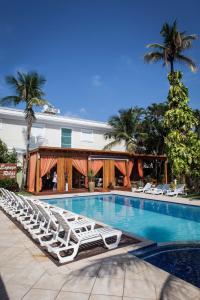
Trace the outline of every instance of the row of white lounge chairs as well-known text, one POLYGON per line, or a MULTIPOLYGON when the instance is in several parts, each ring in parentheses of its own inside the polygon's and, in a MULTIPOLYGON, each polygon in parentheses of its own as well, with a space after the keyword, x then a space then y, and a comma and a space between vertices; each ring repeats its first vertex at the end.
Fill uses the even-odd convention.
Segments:
POLYGON ((157 195, 164 194, 168 196, 176 196, 185 194, 184 192, 185 184, 178 184, 175 189, 171 189, 170 186, 170 184, 160 184, 153 188, 151 183, 147 183, 144 187, 139 188, 134 191, 137 192, 143 192, 149 194, 157 195))
POLYGON ((17 220, 31 236, 36 241, 61 263, 72 261, 76 257, 81 245, 99 241, 103 241, 104 244, 109 250, 117 247, 120 241, 122 232, 107 226, 96 228, 97 226, 94 220, 84 217, 66 210, 51 206, 46 203, 16 194, 5 189, 1 188, 0 190, 1 194, 0 199, 0 207, 13 218, 17 220))

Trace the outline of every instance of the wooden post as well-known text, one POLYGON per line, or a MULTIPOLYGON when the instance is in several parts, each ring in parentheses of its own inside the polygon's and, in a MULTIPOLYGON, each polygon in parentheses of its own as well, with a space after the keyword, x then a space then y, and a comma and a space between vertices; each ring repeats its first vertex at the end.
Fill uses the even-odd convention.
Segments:
POLYGON ((37 153, 36 168, 36 174, 35 189, 36 193, 39 193, 40 191, 41 186, 40 185, 40 155, 41 154, 37 153))
POLYGON ((109 175, 110 173, 109 183, 112 183, 113 186, 115 186, 115 169, 114 160, 109 160, 109 175))
POLYGON ((129 161, 126 160, 125 164, 126 168, 126 172, 127 182, 127 187, 130 188, 131 187, 130 182, 129 169, 129 161))
POLYGON ((57 191, 60 192, 64 192, 65 190, 65 179, 64 175, 66 170, 65 169, 65 158, 63 157, 59 157, 57 161, 57 191))
POLYGON ((67 169, 68 185, 68 190, 71 191, 72 189, 72 158, 66 158, 67 169))
POLYGON ((168 162, 167 159, 164 163, 164 174, 165 182, 167 185, 168 181, 168 162))
POLYGON ((104 160, 103 171, 103 190, 107 191, 106 190, 108 189, 109 181, 109 162, 108 160, 104 160))

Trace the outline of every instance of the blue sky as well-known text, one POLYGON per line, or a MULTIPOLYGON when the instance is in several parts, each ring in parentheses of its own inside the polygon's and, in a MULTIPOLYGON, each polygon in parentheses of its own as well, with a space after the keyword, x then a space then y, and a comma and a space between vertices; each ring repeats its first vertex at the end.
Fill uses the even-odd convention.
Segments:
MULTIPOLYGON (((200 4, 199 0, 183 1, 169 1, 99 0, 45 0, 41 1, 13 0, 0 0, 0 97, 11 93, 5 84, 4 76, 10 74, 15 74, 17 70, 24 71, 36 70, 47 78, 47 82, 45 87, 46 97, 55 107, 60 108, 62 114, 106 121, 110 115, 114 114, 121 108, 127 108, 136 105, 145 107, 153 102, 165 101, 168 92, 167 69, 162 67, 161 63, 148 65, 144 63, 143 56, 146 51, 145 44, 161 41, 159 33, 164 21, 172 22, 176 17, 181 30, 200 35, 200 20, 199 16, 200 4)), ((178 66, 184 73, 184 81, 190 92, 191 105, 195 108, 200 108, 200 69, 195 75, 183 66, 178 66)), ((200 66, 200 39, 194 43, 194 48, 188 52, 200 66)))

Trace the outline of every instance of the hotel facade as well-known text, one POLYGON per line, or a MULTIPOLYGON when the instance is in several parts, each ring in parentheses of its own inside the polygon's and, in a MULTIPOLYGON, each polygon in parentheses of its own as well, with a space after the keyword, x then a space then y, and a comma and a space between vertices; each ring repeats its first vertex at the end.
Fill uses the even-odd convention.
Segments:
MULTIPOLYGON (((130 189, 131 185, 131 180, 136 180, 143 179, 145 174, 144 166, 148 169, 152 165, 152 161, 159 161, 163 163, 163 168, 165 175, 165 183, 167 180, 167 171, 166 156, 160 156, 146 155, 136 154, 132 155, 126 152, 124 145, 120 144, 116 146, 110 151, 102 150, 109 141, 105 139, 105 134, 111 129, 109 125, 103 122, 94 121, 44 113, 36 113, 36 121, 33 125, 31 132, 29 169, 28 178, 28 190, 33 193, 50 192, 69 192, 88 189, 88 171, 92 169, 94 176, 95 188, 99 190, 106 190, 110 187, 124 189, 130 189), (56 173, 56 188, 53 181, 56 173)), ((14 148, 17 152, 19 160, 22 164, 26 146, 26 125, 23 110, 4 108, 0 107, 0 138, 7 146, 9 150, 14 148)), ((17 180, 20 181, 20 175, 17 180)))

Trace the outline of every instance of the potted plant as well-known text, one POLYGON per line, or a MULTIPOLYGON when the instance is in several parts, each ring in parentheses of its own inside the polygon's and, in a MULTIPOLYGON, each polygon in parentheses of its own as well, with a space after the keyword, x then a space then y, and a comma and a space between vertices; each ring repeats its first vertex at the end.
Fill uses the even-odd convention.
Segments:
POLYGON ((95 186, 94 177, 94 173, 92 169, 89 169, 88 172, 88 184, 89 192, 94 192, 95 186))

